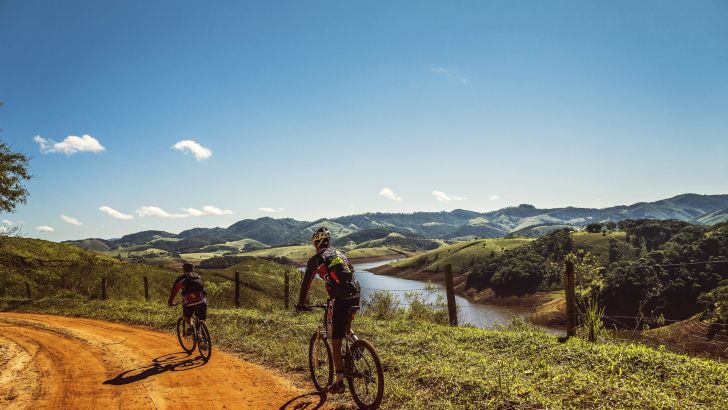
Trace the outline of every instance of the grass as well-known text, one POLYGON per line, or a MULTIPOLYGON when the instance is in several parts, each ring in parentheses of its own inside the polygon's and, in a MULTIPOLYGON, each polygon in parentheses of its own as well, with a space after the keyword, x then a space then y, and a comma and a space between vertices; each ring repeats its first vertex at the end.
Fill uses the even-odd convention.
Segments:
POLYGON ((241 253, 242 256, 266 257, 280 257, 289 259, 301 263, 305 263, 312 255, 313 257, 315 251, 313 247, 309 245, 299 245, 297 246, 291 246, 271 248, 241 253))
POLYGON ((454 272, 461 273, 469 270, 471 263, 477 263, 478 260, 490 258, 492 254, 497 254, 501 252, 505 249, 509 249, 521 246, 530 242, 533 239, 525 238, 499 238, 495 239, 484 239, 461 242, 451 245, 442 247, 418 256, 405 259, 391 264, 394 267, 406 269, 415 269, 425 271, 439 271, 447 264, 451 264, 452 268, 454 272))
MULTIPOLYGON (((144 300, 143 276, 148 278, 150 299, 166 301, 175 278, 181 273, 179 269, 171 269, 135 263, 122 262, 110 257, 81 249, 75 246, 34 239, 18 238, 4 238, 0 253, 0 297, 26 297, 25 283, 29 284, 33 298, 55 297, 91 299, 100 298, 102 277, 106 279, 108 299, 139 301, 144 300)), ((234 302, 234 272, 239 271, 241 275, 241 306, 266 309, 283 306, 285 273, 289 273, 291 300, 297 295, 301 274, 297 269, 266 260, 250 259, 224 270, 199 270, 204 280, 213 306, 230 307, 234 302)), ((317 295, 323 295, 324 289, 317 282, 312 291, 317 295)))
MULTIPOLYGON (((423 254, 392 263, 391 266, 398 268, 434 272, 442 270, 446 264, 451 264, 453 271, 457 273, 469 272, 470 266, 499 253, 506 249, 510 249, 525 245, 534 239, 528 238, 497 238, 495 239, 483 239, 461 242, 439 248, 423 254)), ((575 249, 585 249, 593 255, 605 266, 609 261, 609 246, 610 238, 615 238, 619 249, 623 257, 633 257, 634 252, 625 241, 625 232, 616 232, 603 235, 599 233, 573 232, 572 237, 575 249)))
POLYGON ((583 231, 578 232, 573 232, 571 235, 575 249, 583 249, 591 253, 599 262, 603 266, 609 265, 609 248, 610 238, 614 238, 617 242, 617 246, 623 258, 630 258, 634 257, 634 250, 625 242, 626 232, 614 232, 605 234, 597 233, 590 233, 583 231))
POLYGON ((77 247, 53 242, 36 239, 17 237, 0 237, 0 266, 8 267, 10 263, 19 262, 29 266, 44 263, 74 263, 88 257, 96 257, 98 261, 114 262, 113 258, 90 252, 77 247))
MULTIPOLYGON (((314 255, 315 249, 310 245, 301 245, 299 246, 292 246, 271 248, 241 253, 236 255, 268 258, 285 258, 303 264, 314 255)), ((365 258, 377 258, 390 257, 395 258, 404 255, 403 251, 396 248, 385 246, 360 248, 349 250, 342 248, 350 259, 365 258)), ((185 254, 184 258, 191 254, 185 254)))
MULTIPOLYGON (((297 301, 302 275, 298 269, 261 259, 249 259, 225 269, 207 269, 199 270, 202 276, 212 284, 206 284, 209 293, 211 286, 215 293, 209 297, 213 306, 231 307, 234 299, 234 291, 233 282, 236 271, 240 273, 241 290, 240 294, 241 306, 260 309, 267 311, 284 306, 285 286, 284 282, 286 272, 289 277, 289 306, 294 306, 297 301)), ((313 297, 324 297, 325 291, 322 281, 314 281, 309 294, 313 297)))
MULTIPOLYGON (((562 344, 555 337, 527 327, 517 327, 501 330, 484 330, 466 327, 454 328, 422 322, 379 320, 361 316, 353 323, 357 333, 373 343, 380 355, 385 368, 386 386, 384 408, 394 409, 571 408, 643 408, 648 409, 712 408, 719 409, 728 407, 728 365, 704 359, 692 358, 638 345, 593 343, 573 338, 562 344)), ((208 320, 215 343, 254 362, 306 377, 307 339, 320 322, 320 314, 297 314, 276 310, 266 312, 250 309, 211 309, 208 320)), ((94 301, 47 299, 27 304, 13 305, 14 310, 44 312, 97 318, 149 326, 171 332, 179 312, 158 304, 121 301, 94 301)))

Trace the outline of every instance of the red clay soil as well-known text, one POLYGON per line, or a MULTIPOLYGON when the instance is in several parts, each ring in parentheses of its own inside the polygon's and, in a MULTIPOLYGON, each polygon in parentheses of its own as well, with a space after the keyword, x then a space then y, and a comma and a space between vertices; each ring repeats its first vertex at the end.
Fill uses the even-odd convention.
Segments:
POLYGON ((36 314, 0 313, 0 409, 141 409, 155 408, 173 409, 190 408, 275 409, 326 408, 317 406, 325 399, 296 388, 284 377, 258 365, 246 362, 216 349, 210 361, 205 363, 194 354, 190 356, 182 352, 175 335, 162 333, 139 327, 88 319, 36 314))

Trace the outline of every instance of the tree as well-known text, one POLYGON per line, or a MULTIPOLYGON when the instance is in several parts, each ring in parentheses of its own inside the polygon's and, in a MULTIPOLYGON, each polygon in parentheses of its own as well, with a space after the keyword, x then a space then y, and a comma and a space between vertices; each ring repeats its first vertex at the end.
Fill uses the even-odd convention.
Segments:
POLYGON ((602 232, 604 226, 600 223, 591 223, 586 226, 586 231, 590 233, 598 233, 602 232))
POLYGON ((6 143, 0 141, 0 212, 13 212, 18 204, 25 203, 29 194, 27 190, 23 183, 30 180, 31 176, 28 171, 28 165, 29 157, 24 154, 12 151, 6 143))

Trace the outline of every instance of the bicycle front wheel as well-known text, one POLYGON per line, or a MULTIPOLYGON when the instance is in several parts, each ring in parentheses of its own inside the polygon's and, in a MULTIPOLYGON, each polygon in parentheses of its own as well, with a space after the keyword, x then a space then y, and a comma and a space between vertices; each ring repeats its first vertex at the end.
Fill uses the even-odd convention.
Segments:
POLYGON ((384 391, 384 376, 382 367, 378 356, 371 344, 364 340, 358 340, 351 345, 351 373, 348 378, 348 384, 354 400, 360 409, 377 409, 382 402, 384 391))
POLYGON ((199 353, 204 362, 209 361, 212 353, 212 344, 209 332, 205 322, 199 320, 198 325, 198 341, 197 345, 198 347, 199 353))
POLYGON ((192 335, 187 335, 187 331, 190 325, 187 324, 183 317, 180 317, 177 323, 177 335, 180 345, 185 352, 189 354, 193 352, 196 346, 195 339, 192 335))
POLYGON ((316 389, 321 392, 326 391, 328 387, 333 381, 334 374, 333 361, 333 353, 328 341, 315 332, 310 339, 309 350, 309 364, 312 381, 316 389))

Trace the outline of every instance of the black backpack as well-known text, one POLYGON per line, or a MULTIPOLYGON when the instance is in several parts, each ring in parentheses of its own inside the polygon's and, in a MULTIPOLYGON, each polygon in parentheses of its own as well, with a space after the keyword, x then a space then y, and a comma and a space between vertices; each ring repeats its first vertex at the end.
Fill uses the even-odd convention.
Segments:
POLYGON ((203 282, 201 278, 197 273, 193 272, 189 272, 185 274, 183 292, 182 290, 183 295, 199 292, 204 292, 204 286, 203 282))

